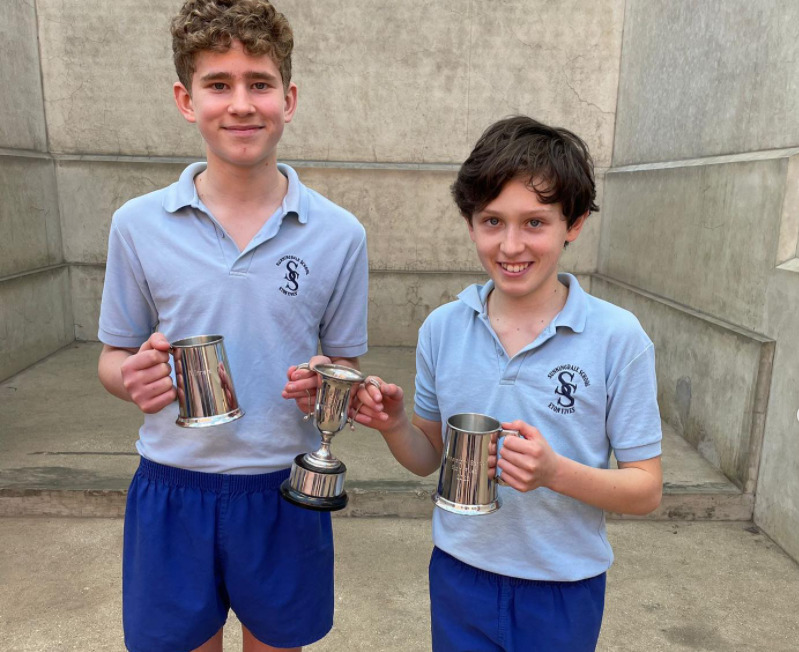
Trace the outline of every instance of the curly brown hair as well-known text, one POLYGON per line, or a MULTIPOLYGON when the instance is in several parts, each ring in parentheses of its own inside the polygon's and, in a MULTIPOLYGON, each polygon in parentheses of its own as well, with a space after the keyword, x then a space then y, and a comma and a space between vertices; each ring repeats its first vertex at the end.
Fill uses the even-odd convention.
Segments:
POLYGON ((284 87, 288 88, 291 77, 291 55, 293 48, 293 32, 285 16, 274 8, 268 0, 187 0, 172 21, 171 26, 173 56, 178 78, 187 90, 191 91, 191 82, 194 71, 195 54, 202 51, 226 52, 235 40, 240 41, 248 54, 256 56, 266 54, 272 58, 280 70, 284 87))

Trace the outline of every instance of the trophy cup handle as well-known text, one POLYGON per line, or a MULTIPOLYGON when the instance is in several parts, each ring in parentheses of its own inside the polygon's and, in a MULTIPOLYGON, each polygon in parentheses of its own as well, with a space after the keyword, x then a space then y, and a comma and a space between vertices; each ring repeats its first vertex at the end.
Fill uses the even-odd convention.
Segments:
MULTIPOLYGON (((313 415, 314 407, 312 404, 310 391, 306 389, 306 393, 309 411, 303 416, 303 421, 307 421, 311 419, 313 415)), ((309 363, 305 362, 297 365, 296 368, 298 370, 312 370, 309 363)))

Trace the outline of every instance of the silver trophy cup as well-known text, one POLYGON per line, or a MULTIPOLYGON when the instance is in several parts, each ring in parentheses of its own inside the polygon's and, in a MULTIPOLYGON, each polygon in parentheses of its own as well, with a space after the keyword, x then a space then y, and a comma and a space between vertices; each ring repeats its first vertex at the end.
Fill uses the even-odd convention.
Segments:
MULTIPOLYGON (((348 410, 352 388, 365 380, 363 373, 349 367, 332 364, 321 364, 313 367, 320 379, 313 416, 314 422, 322 437, 321 447, 317 451, 298 455, 293 461, 289 478, 281 484, 281 493, 285 499, 298 506, 319 511, 334 511, 342 509, 347 505, 348 497, 344 489, 346 466, 331 453, 330 446, 333 436, 345 426, 348 420, 348 410)), ((307 364, 299 366, 309 368, 307 364)))
POLYGON ((238 403, 224 346, 223 335, 202 335, 172 342, 169 349, 173 357, 179 408, 179 415, 176 421, 177 425, 189 428, 199 428, 223 424, 239 418, 245 414, 238 403))
POLYGON ((519 436, 519 431, 503 429, 499 421, 489 416, 473 413, 455 414, 448 419, 442 456, 437 490, 432 497, 436 506, 450 512, 466 515, 479 515, 492 513, 501 507, 497 486, 499 479, 489 477, 489 444, 493 442, 500 448, 502 437, 508 435, 519 436))

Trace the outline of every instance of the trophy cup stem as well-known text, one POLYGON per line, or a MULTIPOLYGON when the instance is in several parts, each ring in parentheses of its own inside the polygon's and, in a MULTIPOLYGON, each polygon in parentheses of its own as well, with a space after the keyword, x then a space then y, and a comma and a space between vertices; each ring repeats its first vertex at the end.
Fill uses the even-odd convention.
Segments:
POLYGON ((339 460, 332 455, 330 448, 331 441, 334 433, 326 432, 321 432, 322 442, 320 448, 312 453, 306 454, 306 459, 311 465, 326 468, 334 468, 340 465, 339 460))

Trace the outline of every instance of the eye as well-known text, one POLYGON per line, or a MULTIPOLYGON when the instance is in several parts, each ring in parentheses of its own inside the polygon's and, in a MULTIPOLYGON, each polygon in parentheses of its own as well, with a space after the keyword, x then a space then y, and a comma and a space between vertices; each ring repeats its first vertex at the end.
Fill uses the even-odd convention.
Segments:
POLYGON ((539 220, 537 219, 533 219, 528 222, 528 224, 534 228, 538 228, 543 223, 539 220))
POLYGON ((226 84, 222 82, 214 82, 211 86, 212 89, 217 91, 221 91, 225 89, 226 88, 226 84))
POLYGON ((253 84, 253 87, 257 90, 265 90, 269 87, 268 86, 266 82, 257 82, 253 84))
POLYGON ((499 225, 500 222, 498 218, 494 217, 488 217, 490 218, 486 218, 485 223, 491 226, 495 226, 499 225))

